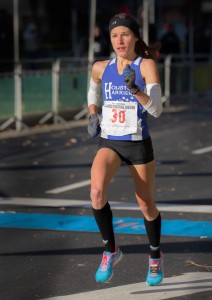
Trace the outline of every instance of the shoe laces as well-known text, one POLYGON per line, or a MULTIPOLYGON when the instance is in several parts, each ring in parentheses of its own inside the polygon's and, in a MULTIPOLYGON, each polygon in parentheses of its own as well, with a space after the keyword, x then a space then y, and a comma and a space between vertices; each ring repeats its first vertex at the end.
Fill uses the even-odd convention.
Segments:
POLYGON ((109 259, 110 261, 110 255, 108 255, 104 253, 103 252, 103 256, 101 264, 101 270, 105 271, 106 270, 107 270, 109 259))
POLYGON ((156 275, 161 268, 161 260, 160 258, 158 259, 150 259, 150 272, 151 274, 155 274, 156 275))

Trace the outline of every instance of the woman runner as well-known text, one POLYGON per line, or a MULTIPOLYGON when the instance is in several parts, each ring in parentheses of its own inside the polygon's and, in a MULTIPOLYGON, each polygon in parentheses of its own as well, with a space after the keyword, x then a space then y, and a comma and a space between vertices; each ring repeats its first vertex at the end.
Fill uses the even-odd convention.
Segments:
POLYGON ((163 281, 163 270, 162 253, 160 249, 161 223, 161 217, 154 200, 155 165, 153 149, 148 127, 147 117, 149 113, 155 117, 159 117, 162 111, 161 90, 158 71, 154 56, 154 50, 147 46, 140 37, 138 24, 132 15, 121 13, 114 16, 109 23, 109 30, 111 43, 116 55, 115 59, 95 62, 92 68, 92 72, 88 94, 89 121, 88 132, 93 138, 101 132, 99 148, 94 159, 91 170, 91 188, 90 195, 92 202, 93 213, 101 234, 105 248, 100 266, 97 270, 95 278, 97 282, 106 282, 113 276, 113 266, 119 262, 123 253, 115 241, 112 219, 113 220, 112 212, 107 197, 108 186, 122 162, 126 162, 134 183, 136 198, 144 218, 144 222, 150 246, 150 251, 148 261, 148 270, 146 280, 148 285, 157 285, 163 281), (100 122, 98 115, 98 101, 102 91, 102 117, 100 122))

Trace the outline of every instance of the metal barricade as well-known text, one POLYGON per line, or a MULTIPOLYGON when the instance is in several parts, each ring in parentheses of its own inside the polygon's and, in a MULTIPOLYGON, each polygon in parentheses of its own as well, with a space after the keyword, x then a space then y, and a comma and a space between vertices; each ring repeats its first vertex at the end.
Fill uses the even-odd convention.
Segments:
MULTIPOLYGON (((28 126, 23 121, 26 116, 40 114, 44 115, 37 122, 42 125, 52 118, 53 122, 65 124, 66 120, 61 116, 63 112, 72 110, 79 111, 75 114, 74 119, 79 119, 88 113, 87 104, 88 62, 87 58, 60 58, 55 60, 22 61, 14 66, 14 70, 7 73, 0 73, 0 119, 3 120, 0 126, 0 132, 6 129, 14 122, 17 132, 28 126)), ((196 97, 207 95, 212 96, 212 77, 210 76, 212 69, 212 64, 209 56, 200 55, 191 57, 187 56, 180 56, 168 55, 158 62, 161 81, 163 100, 165 106, 173 105, 173 99, 177 97, 182 99, 190 104, 194 102, 196 97)))

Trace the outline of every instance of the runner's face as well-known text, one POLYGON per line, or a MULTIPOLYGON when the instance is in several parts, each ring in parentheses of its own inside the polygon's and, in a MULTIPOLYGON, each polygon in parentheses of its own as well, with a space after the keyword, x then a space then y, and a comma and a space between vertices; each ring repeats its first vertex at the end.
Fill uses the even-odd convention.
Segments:
POLYGON ((128 28, 123 26, 119 26, 114 28, 113 28, 110 35, 112 46, 117 55, 121 57, 126 58, 130 56, 136 52, 134 52, 135 46, 135 44, 138 39, 134 36, 133 32, 128 28))

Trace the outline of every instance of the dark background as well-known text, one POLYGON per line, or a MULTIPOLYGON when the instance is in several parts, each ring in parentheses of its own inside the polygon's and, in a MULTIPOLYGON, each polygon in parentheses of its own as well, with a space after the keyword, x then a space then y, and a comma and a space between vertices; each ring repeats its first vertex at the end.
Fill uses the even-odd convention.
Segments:
MULTIPOLYGON (((80 52, 79 46, 82 39, 88 37, 89 29, 90 0, 59 0, 19 0, 20 28, 20 58, 23 59, 66 57, 77 57, 85 55, 80 52), (36 42, 33 53, 28 54, 26 43, 26 32, 31 25, 31 31, 36 30, 36 42)), ((210 11, 210 1, 200 0, 195 1, 187 0, 157 0, 155 3, 155 23, 150 25, 150 42, 160 41, 166 28, 166 24, 172 24, 179 39, 179 51, 182 53, 188 53, 191 49, 189 51, 189 30, 192 30, 193 38, 193 53, 211 53, 211 33, 212 23, 211 19, 212 7, 210 11)), ((135 0, 128 1, 116 0, 97 0, 96 22, 100 27, 105 38, 108 39, 107 25, 110 17, 119 12, 125 12, 133 14, 137 19, 140 25, 142 25, 142 7, 143 1, 135 0)), ((1 0, 0 5, 0 60, 13 60, 13 0, 1 0)), ((109 55, 110 49, 107 50, 109 55)))

